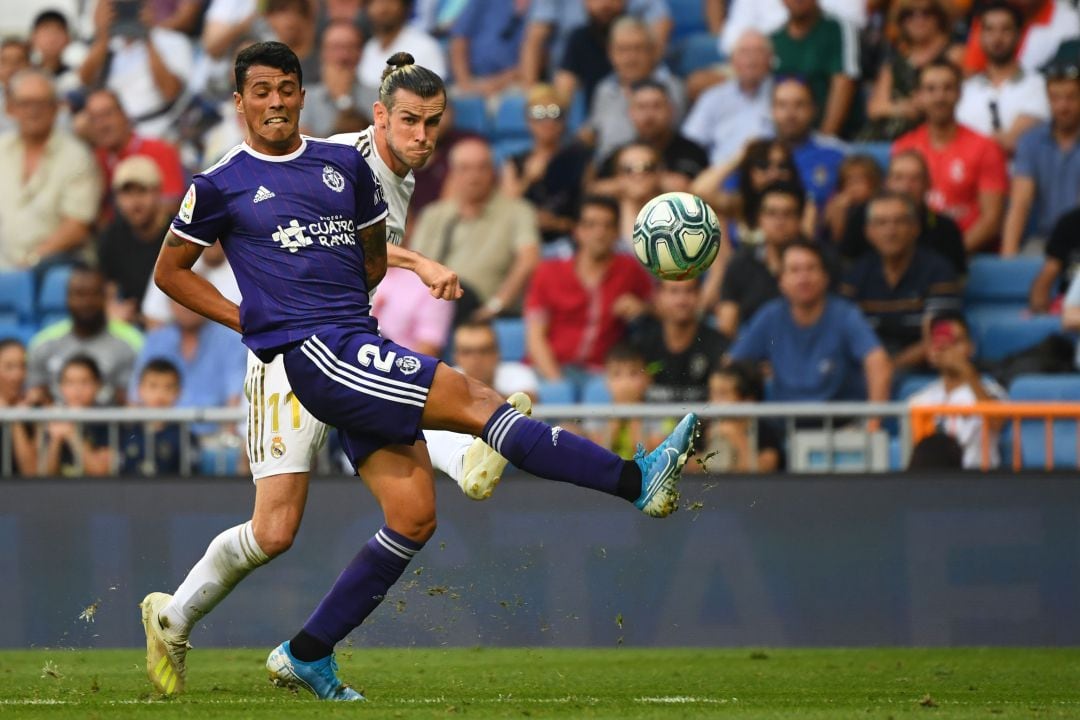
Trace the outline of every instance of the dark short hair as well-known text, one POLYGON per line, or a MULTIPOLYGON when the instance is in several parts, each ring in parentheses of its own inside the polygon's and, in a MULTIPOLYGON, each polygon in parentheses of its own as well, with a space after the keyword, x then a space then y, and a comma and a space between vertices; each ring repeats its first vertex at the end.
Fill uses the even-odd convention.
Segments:
POLYGON ((608 352, 605 357, 605 363, 618 362, 636 362, 645 363, 645 357, 643 352, 635 345, 625 340, 616 343, 608 352))
POLYGON ((944 58, 937 58, 928 62, 919 68, 917 72, 917 86, 921 86, 925 75, 929 72, 936 69, 943 69, 949 71, 953 75, 958 87, 963 84, 963 74, 961 69, 955 64, 944 58))
POLYGON ((631 85, 631 92, 636 93, 642 90, 655 90, 661 93, 670 101, 671 97, 669 90, 665 84, 651 77, 637 81, 631 85))
POLYGON ((908 212, 913 221, 917 222, 919 218, 919 210, 914 200, 908 196, 902 193, 891 191, 882 191, 869 200, 867 204, 867 213, 869 217, 871 207, 877 203, 893 201, 901 203, 908 212))
POLYGON ((6 49, 9 47, 19 47, 27 57, 29 57, 30 49, 28 43, 19 37, 11 36, 7 36, 0 39, 0 50, 6 49))
POLYGON ((179 383, 181 376, 179 368, 173 362, 166 358, 162 357, 154 357, 147 362, 142 369, 139 376, 140 381, 150 374, 169 374, 175 376, 179 383))
POLYGON ((801 215, 805 209, 806 197, 805 192, 801 184, 790 181, 777 181, 769 184, 761 190, 759 207, 764 206, 765 200, 769 195, 782 195, 790 197, 796 201, 799 214, 801 215))
POLYGON ((78 353, 67 358, 62 364, 59 375, 62 376, 69 368, 79 366, 86 368, 98 383, 103 382, 103 375, 99 365, 95 359, 88 354, 78 353))
POLYGON ((795 250, 804 250, 814 255, 820 264, 823 271, 829 275, 829 267, 822 249, 818 243, 802 238, 797 238, 784 245, 781 249, 780 254, 781 265, 789 252, 795 250))
POLYGON ((69 32, 69 24, 65 15, 57 10, 52 9, 48 9, 39 13, 35 18, 31 27, 35 30, 40 26, 45 24, 52 23, 60 24, 63 28, 65 32, 69 32))
POLYGON ((1010 3, 1003 0, 991 0, 978 10, 977 15, 980 19, 980 21, 985 22, 985 18, 989 13, 996 12, 1003 12, 1009 15, 1012 19, 1017 30, 1024 28, 1024 18, 1020 10, 1010 3))
POLYGON ((775 100, 775 95, 778 89, 783 85, 789 83, 795 84, 803 88, 806 92, 812 104, 816 106, 817 102, 812 89, 807 79, 803 76, 790 74, 780 76, 776 78, 774 83, 772 100, 775 100))
POLYGON ((898 152, 891 157, 889 165, 890 169, 896 161, 906 159, 914 159, 920 166, 924 181, 929 182, 930 178, 929 167, 925 157, 922 152, 914 148, 908 148, 898 152))
POLYGON ((19 338, 13 337, 2 337, 0 340, 0 353, 12 347, 18 347, 25 350, 25 344, 19 338))
POLYGON ((617 224, 620 213, 620 207, 618 201, 612 196, 592 194, 586 196, 581 200, 577 215, 577 220, 581 220, 587 207, 598 207, 611 213, 617 224))
POLYGON ((919 472, 938 471, 951 469, 960 470, 963 466, 963 449, 955 438, 943 432, 939 431, 928 436, 922 440, 913 448, 907 469, 910 472, 919 472))
POLYGON ((274 41, 256 43, 242 50, 237 56, 234 68, 234 73, 237 92, 242 94, 248 71, 253 66, 263 66, 277 69, 286 74, 296 74, 300 87, 304 85, 301 65, 297 56, 286 44, 274 41))
POLYGON ((756 364, 745 361, 733 361, 715 370, 713 374, 722 377, 731 378, 735 383, 735 388, 740 397, 748 400, 759 401, 764 400, 764 382, 761 373, 756 364))
POLYGON ((387 59, 387 64, 382 73, 379 91, 379 99, 388 110, 392 109, 396 92, 403 89, 425 99, 441 95, 446 96, 445 84, 440 76, 432 70, 416 64, 413 56, 406 52, 398 52, 387 59))

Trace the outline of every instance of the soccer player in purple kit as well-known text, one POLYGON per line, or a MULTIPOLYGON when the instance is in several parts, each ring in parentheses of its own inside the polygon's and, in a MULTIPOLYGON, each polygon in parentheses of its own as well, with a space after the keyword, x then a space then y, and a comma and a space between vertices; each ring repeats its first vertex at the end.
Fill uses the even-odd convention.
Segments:
MULTIPOLYGON (((689 413, 659 447, 628 462, 576 435, 522 415, 490 388, 432 359, 381 337, 370 311, 369 294, 387 270, 386 206, 380 186, 355 148, 301 137, 298 129, 303 93, 299 60, 285 45, 272 42, 255 44, 241 52, 236 62, 237 106, 248 126, 247 140, 215 166, 197 176, 160 253, 155 278, 164 291, 180 303, 241 333, 245 343, 267 366, 266 374, 285 372, 294 394, 293 419, 302 418, 301 409, 338 430, 349 459, 384 511, 385 523, 345 569, 300 631, 271 652, 266 665, 275 683, 308 689, 321 699, 360 700, 363 696, 337 679, 333 648, 371 613, 435 530, 434 475, 420 428, 476 435, 516 466, 535 475, 623 497, 651 516, 664 517, 677 507, 677 483, 697 431, 697 416, 689 413), (220 240, 236 275, 244 299, 238 308, 190 269, 204 248, 220 240), (275 202, 253 201, 271 179, 275 202)), ((278 486, 268 494, 257 482, 254 521, 242 527, 233 552, 222 554, 221 582, 235 582, 283 548, 261 548, 257 523, 261 503, 285 503, 300 521, 307 493, 278 486)), ((144 600, 142 616, 148 632, 148 672, 155 687, 169 694, 184 680, 178 640, 170 636, 171 619, 144 600)), ((264 378, 249 378, 247 390, 260 404, 264 378)), ((265 427, 250 427, 249 433, 266 433, 265 427)))

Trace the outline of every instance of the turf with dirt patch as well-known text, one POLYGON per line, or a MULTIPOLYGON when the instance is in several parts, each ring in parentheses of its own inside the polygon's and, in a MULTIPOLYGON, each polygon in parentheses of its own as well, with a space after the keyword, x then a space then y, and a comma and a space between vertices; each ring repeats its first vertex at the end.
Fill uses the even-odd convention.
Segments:
POLYGON ((0 716, 24 718, 259 718, 318 718, 363 715, 380 718, 515 717, 604 718, 682 718, 686 717, 835 719, 840 718, 1080 718, 1080 649, 847 649, 791 650, 628 649, 370 649, 340 652, 341 677, 369 695, 363 706, 323 703, 271 687, 263 668, 266 650, 196 650, 191 654, 187 694, 164 700, 151 693, 144 674, 142 653, 134 650, 33 650, 0 652, 0 716))

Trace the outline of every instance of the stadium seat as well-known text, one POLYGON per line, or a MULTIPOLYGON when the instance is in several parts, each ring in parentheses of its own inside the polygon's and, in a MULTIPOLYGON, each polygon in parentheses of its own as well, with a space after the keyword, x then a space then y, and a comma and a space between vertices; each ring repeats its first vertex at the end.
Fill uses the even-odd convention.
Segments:
POLYGON ((493 154, 496 167, 501 169, 503 163, 511 157, 531 150, 533 145, 533 141, 531 137, 526 138, 508 138, 495 141, 493 148, 493 154))
POLYGON ((898 401, 905 401, 935 380, 938 376, 927 374, 915 374, 905 376, 896 387, 895 398, 898 401))
POLYGON ((67 266, 56 266, 47 271, 42 282, 37 304, 37 312, 43 324, 48 324, 50 318, 54 318, 58 316, 67 317, 67 304, 66 300, 68 280, 71 274, 71 268, 67 266))
POLYGON ((539 399, 541 404, 574 404, 577 399, 574 384, 569 381, 563 380, 561 381, 541 381, 539 389, 539 399))
POLYGON ((508 92, 502 96, 494 115, 493 128, 493 137, 496 142, 505 140, 526 138, 531 140, 526 113, 526 99, 524 95, 514 92, 508 92))
POLYGON ((6 324, 27 323, 34 322, 34 290, 33 275, 28 271, 11 271, 0 273, 0 321, 6 324))
POLYGON ((866 155, 873 158, 882 170, 883 172, 887 171, 891 155, 891 143, 885 142, 867 142, 863 143, 856 143, 850 146, 852 155, 866 155))
MULTIPOLYGON (((1009 393, 1010 399, 1018 401, 1080 402, 1080 374, 1054 374, 1050 375, 1023 375, 1016 378, 1011 384, 1009 393)), ((1021 443, 1022 463, 1025 468, 1041 469, 1046 466, 1045 423, 1041 420, 1029 420, 1021 423, 1021 443)), ((1053 460, 1056 468, 1071 468, 1077 466, 1077 424, 1075 420, 1056 420, 1053 424, 1053 460)))
POLYGON ((31 339, 38 331, 38 327, 34 325, 4 322, 0 322, 0 340, 15 339, 21 342, 24 346, 28 345, 31 339))
POLYGON ((1061 332, 1061 325, 1059 316, 1036 316, 1021 319, 991 323, 983 329, 977 341, 979 358, 986 360, 999 360, 1011 354, 1032 347, 1054 333, 1061 332))
POLYGON ((454 125, 458 130, 469 131, 485 136, 489 136, 490 130, 485 101, 481 96, 458 96, 451 99, 454 116, 454 125))
MULTIPOLYGON (((673 23, 672 40, 676 40, 686 37, 699 34, 707 34, 709 30, 702 0, 668 0, 668 5, 673 23)), ((713 38, 713 44, 716 45, 716 38, 713 38)))
POLYGON ((579 89, 575 93, 570 105, 567 120, 566 132, 572 134, 576 132, 586 120, 587 114, 586 96, 583 89, 579 89))
POLYGON ((1003 258, 995 256, 979 255, 972 260, 969 266, 965 294, 965 306, 970 307, 1001 306, 1015 308, 1022 308, 1027 306, 1030 288, 1042 265, 1042 259, 1025 257, 1003 258))
POLYGON ((717 38, 707 32, 690 35, 679 42, 673 53, 673 65, 676 72, 680 77, 685 77, 696 71, 721 62, 724 58, 719 51, 717 38))
POLYGON ((588 404, 606 405, 612 402, 611 396, 604 377, 598 376, 589 379, 584 386, 582 402, 588 404))
POLYGON ((501 318, 494 321, 493 326, 498 342, 500 354, 503 361, 521 362, 526 354, 524 321, 519 318, 501 318))

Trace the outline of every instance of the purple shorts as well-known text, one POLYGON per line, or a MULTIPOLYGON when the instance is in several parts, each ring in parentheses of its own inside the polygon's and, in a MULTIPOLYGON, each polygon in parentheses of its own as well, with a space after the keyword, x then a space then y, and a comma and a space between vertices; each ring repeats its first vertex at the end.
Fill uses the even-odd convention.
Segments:
POLYGON ((411 445, 422 439, 421 424, 422 413, 439 360, 406 348, 376 334, 362 329, 327 328, 284 353, 284 366, 291 386, 301 404, 318 420, 338 429, 342 445, 353 467, 357 468, 370 454, 387 445, 411 445))

